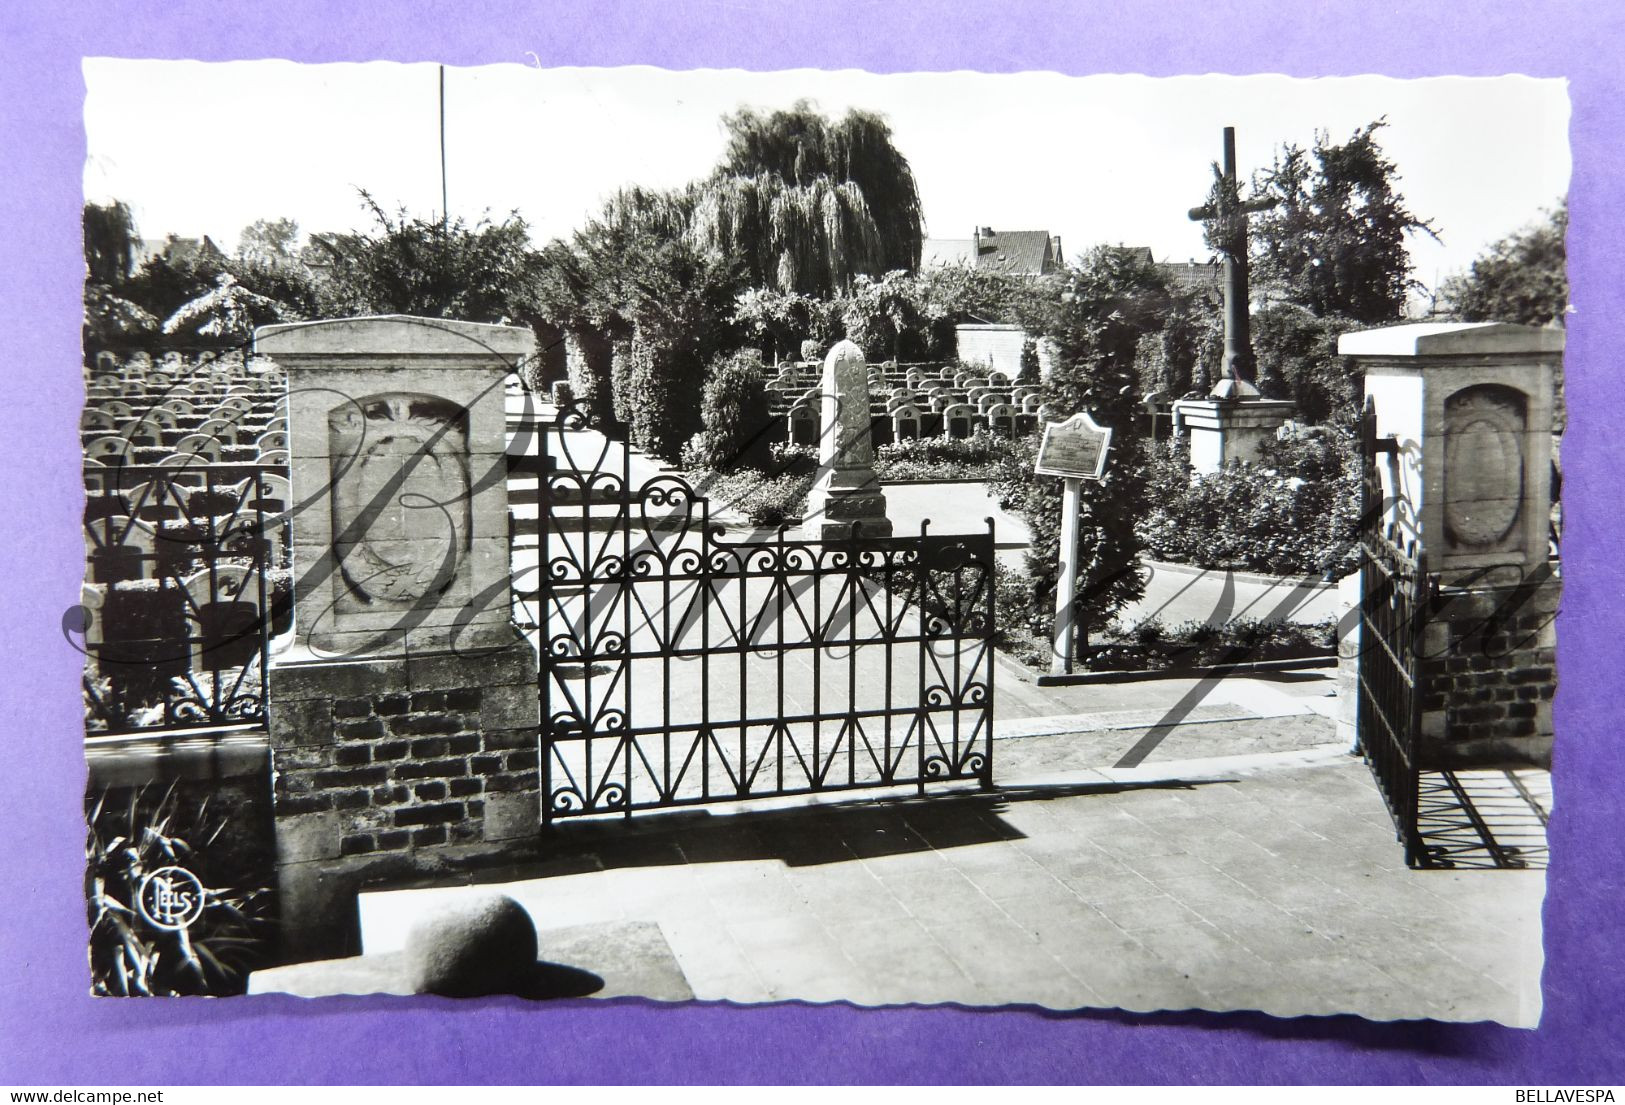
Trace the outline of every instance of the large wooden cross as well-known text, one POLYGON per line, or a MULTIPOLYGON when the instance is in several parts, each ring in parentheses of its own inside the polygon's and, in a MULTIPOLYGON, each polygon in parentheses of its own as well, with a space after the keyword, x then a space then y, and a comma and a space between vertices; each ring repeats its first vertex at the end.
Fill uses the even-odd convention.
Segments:
POLYGON ((1223 133, 1223 163, 1217 191, 1217 202, 1189 210, 1189 216, 1193 221, 1217 223, 1223 261, 1224 285, 1224 336, 1223 378, 1215 385, 1214 393, 1237 397, 1258 394, 1252 384, 1256 377, 1256 362, 1250 339, 1248 270, 1248 215, 1271 208, 1278 202, 1271 199, 1241 200, 1236 175, 1235 127, 1225 127, 1223 133))

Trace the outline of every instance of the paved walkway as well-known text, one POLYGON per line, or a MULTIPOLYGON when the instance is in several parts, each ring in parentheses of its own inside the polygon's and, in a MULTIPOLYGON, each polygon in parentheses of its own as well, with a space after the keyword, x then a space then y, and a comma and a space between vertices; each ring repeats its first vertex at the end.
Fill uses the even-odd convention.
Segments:
MULTIPOLYGON (((746 808, 726 806, 570 824, 554 831, 555 860, 487 875, 527 907, 543 932, 656 925, 696 997, 714 1000, 848 1000, 860 1003, 1032 1003, 1052 1008, 1259 1009, 1280 1015, 1354 1013, 1380 1019, 1415 1017, 1534 1024, 1539 1010, 1541 870, 1409 871, 1369 771, 1336 743, 1330 670, 1040 689, 1030 672, 1000 657, 996 666, 995 792, 964 790, 916 799, 799 798, 746 808)), ((1550 781, 1540 772, 1479 772, 1462 778, 1465 788, 1499 803, 1527 855, 1540 859, 1550 781)), ((451 898, 479 888, 440 887, 362 895, 363 944, 369 955, 396 951, 413 924, 451 898)), ((1450 788, 1430 791, 1444 810, 1450 788)), ((1442 834, 1460 826, 1441 814, 1442 834)), ((1457 858, 1475 861, 1471 840, 1457 858)))
MULTIPOLYGON (((890 801, 780 801, 775 810, 717 808, 557 829, 560 858, 546 869, 492 873, 544 929, 645 922, 658 925, 696 998, 745 1002, 775 1000, 1042 1005, 1049 1008, 1256 1009, 1279 1015, 1353 1013, 1373 1018, 1489 1019, 1530 1026, 1539 1016, 1541 870, 1408 870, 1365 766, 1335 746, 1154 764, 1130 770, 1080 766, 1097 756, 1087 743, 1025 738, 1002 741, 996 752, 1000 788, 890 801)), ((452 897, 484 888, 444 887, 363 895, 363 943, 369 954, 399 949, 410 926, 452 897)), ((1209 728, 1243 738, 1255 722, 1216 723, 1209 728)), ((1522 783, 1540 793, 1544 776, 1524 772, 1522 783)))

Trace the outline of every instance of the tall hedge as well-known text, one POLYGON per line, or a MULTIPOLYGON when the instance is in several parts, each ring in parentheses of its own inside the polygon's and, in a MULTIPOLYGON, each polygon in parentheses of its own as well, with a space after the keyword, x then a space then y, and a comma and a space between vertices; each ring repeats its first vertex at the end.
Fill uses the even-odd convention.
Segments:
POLYGON ((705 359, 693 340, 683 337, 654 337, 639 329, 631 338, 624 409, 629 415, 632 442, 647 453, 672 464, 679 463, 684 443, 702 428, 700 409, 705 359))
POLYGON ((712 363, 705 381, 701 403, 701 416, 703 425, 702 458, 710 467, 725 470, 741 467, 765 468, 771 461, 769 437, 772 419, 765 386, 765 369, 756 350, 746 349, 717 357, 712 363))

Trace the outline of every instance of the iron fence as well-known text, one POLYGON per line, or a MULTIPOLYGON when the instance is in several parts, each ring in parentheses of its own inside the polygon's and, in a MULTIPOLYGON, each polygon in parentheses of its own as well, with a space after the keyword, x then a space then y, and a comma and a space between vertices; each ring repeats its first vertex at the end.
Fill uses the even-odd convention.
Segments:
POLYGON ((94 736, 144 731, 264 723, 269 640, 291 627, 291 555, 288 530, 289 492, 287 468, 252 464, 211 464, 198 463, 104 466, 87 473, 85 532, 88 571, 82 594, 86 663, 84 682, 87 734, 94 736))
POLYGON ((706 499, 676 474, 634 476, 631 451, 590 431, 581 412, 568 406, 535 436, 551 460, 539 460, 538 558, 531 586, 518 586, 516 598, 539 649, 543 823, 569 817, 794 794, 970 780, 991 786, 994 594, 992 534, 865 537, 839 542, 792 540, 785 531, 740 542, 724 540, 706 499))

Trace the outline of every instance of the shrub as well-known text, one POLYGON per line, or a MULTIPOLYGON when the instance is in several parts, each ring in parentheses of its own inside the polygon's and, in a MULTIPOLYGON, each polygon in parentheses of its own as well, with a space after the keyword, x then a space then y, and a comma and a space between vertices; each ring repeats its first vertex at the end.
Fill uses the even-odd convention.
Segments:
POLYGON ((88 814, 86 892, 90 929, 89 953, 93 993, 101 996, 220 995, 243 992, 248 971, 262 959, 266 947, 261 937, 266 891, 210 888, 208 851, 226 825, 209 817, 206 800, 192 812, 184 811, 172 786, 154 803, 144 789, 132 792, 123 808, 111 809, 105 795, 96 801, 88 814), (187 929, 171 930, 149 924, 137 903, 145 879, 165 866, 180 866, 191 872, 205 888, 202 912, 187 929))
POLYGON ((701 402, 701 419, 704 426, 697 451, 706 467, 722 469, 738 467, 763 468, 771 462, 769 434, 772 426, 772 415, 768 402, 760 356, 755 350, 747 349, 719 357, 713 362, 705 382, 701 402))
POLYGON ((970 438, 925 437, 877 446, 875 453, 875 468, 882 481, 989 478, 994 474, 1003 459, 1011 454, 1013 447, 1009 438, 979 427, 970 438))
POLYGON ((624 408, 628 416, 633 442, 650 454, 670 463, 679 463, 683 444, 701 429, 700 406, 702 364, 692 343, 686 340, 653 339, 640 332, 630 342, 630 363, 624 408))
POLYGON ((1052 626, 1053 611, 1046 606, 1040 589, 1028 575, 1010 568, 1002 560, 994 559, 995 612, 995 645, 1021 662, 1036 667, 1047 666, 1050 656, 1049 632, 1052 626))
POLYGON ((716 475, 704 483, 707 497, 725 502, 741 514, 753 525, 768 526, 792 524, 801 518, 805 510, 807 495, 815 478, 814 472, 788 472, 770 474, 754 469, 745 468, 732 473, 716 475))
POLYGON ((1275 391, 1296 401, 1299 415, 1308 422, 1320 422, 1335 419, 1352 424, 1358 411, 1361 382, 1351 361, 1336 353, 1338 336, 1361 325, 1354 320, 1335 316, 1318 317, 1292 304, 1278 302, 1257 313, 1252 331, 1261 380, 1276 381, 1275 391))
POLYGON ((1018 385, 1037 385, 1040 381, 1040 364, 1036 341, 1031 335, 1024 337, 1020 356, 1018 372, 1014 383, 1018 385))
POLYGON ((1157 448, 1151 468, 1151 506, 1136 528, 1151 556, 1207 567, 1233 567, 1287 575, 1342 576, 1353 568, 1359 509, 1359 462, 1351 440, 1335 435, 1322 438, 1306 437, 1265 448, 1265 463, 1235 465, 1191 479, 1188 468, 1171 443, 1157 448))
POLYGON ((633 347, 630 339, 620 339, 612 343, 610 373, 613 411, 615 418, 623 425, 631 425, 632 417, 628 403, 632 386, 633 356, 633 347))
POLYGON ((1242 617, 1217 625, 1192 620, 1168 626, 1153 617, 1128 628, 1115 624, 1105 632, 1106 642, 1086 653, 1085 664, 1092 670, 1160 670, 1218 666, 1224 664, 1321 657, 1335 654, 1336 620, 1308 625, 1242 617))
POLYGON ((782 441, 773 443, 770 447, 771 465, 772 470, 781 474, 792 471, 814 471, 818 464, 818 447, 814 445, 802 445, 789 442, 782 441))

